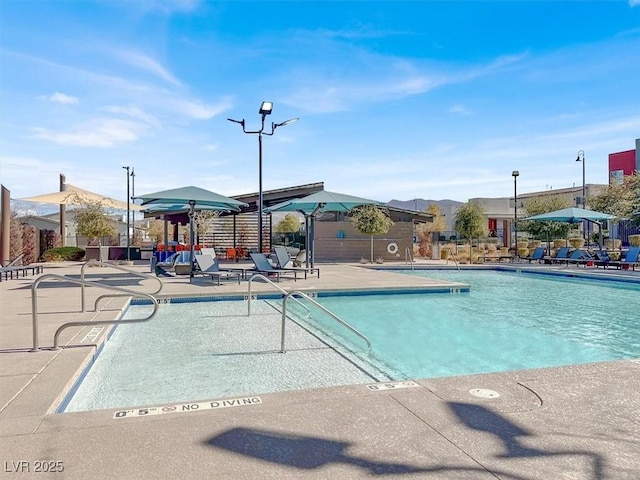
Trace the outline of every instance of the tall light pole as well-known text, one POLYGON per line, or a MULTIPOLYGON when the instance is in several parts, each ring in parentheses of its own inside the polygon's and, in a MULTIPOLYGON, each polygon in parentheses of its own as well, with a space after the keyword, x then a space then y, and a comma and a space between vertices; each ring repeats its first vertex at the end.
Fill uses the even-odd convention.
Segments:
MULTIPOLYGON (((586 168, 586 164, 585 155, 583 150, 579 150, 577 154, 576 162, 582 162, 582 190, 581 205, 583 209, 586 209, 586 174, 585 176, 586 168)), ((588 233, 586 228, 583 228, 583 235, 586 243, 587 243, 588 233)), ((582 226, 584 227, 584 222, 582 226)))
MULTIPOLYGON (((135 194, 135 172, 134 167, 132 167, 130 176, 131 180, 131 194, 129 198, 130 198, 132 204, 135 205, 135 200, 134 202, 135 194)), ((133 220, 132 224, 134 235, 134 242, 135 240, 135 232, 136 214, 134 209, 132 212, 132 216, 133 220)))
POLYGON ((259 181, 258 204, 258 249, 261 254, 263 251, 263 240, 262 236, 263 230, 263 201, 262 178, 262 135, 273 135, 277 128, 296 122, 299 118, 293 118, 280 123, 271 122, 271 132, 264 132, 265 124, 265 120, 266 116, 271 114, 273 109, 273 103, 268 101, 263 101, 258 112, 261 116, 261 126, 259 130, 255 131, 247 131, 245 127, 245 120, 236 120, 229 118, 227 120, 241 125, 244 133, 249 134, 258 134, 259 170, 259 181))
POLYGON ((514 240, 514 250, 516 256, 517 254, 517 235, 518 231, 517 226, 517 178, 519 175, 519 171, 512 171, 512 175, 514 179, 514 240))
POLYGON ((129 251, 130 245, 130 203, 131 199, 130 190, 130 166, 123 166, 122 168, 126 170, 127 180, 127 216, 126 229, 127 227, 126 236, 126 260, 130 262, 130 255, 129 251))

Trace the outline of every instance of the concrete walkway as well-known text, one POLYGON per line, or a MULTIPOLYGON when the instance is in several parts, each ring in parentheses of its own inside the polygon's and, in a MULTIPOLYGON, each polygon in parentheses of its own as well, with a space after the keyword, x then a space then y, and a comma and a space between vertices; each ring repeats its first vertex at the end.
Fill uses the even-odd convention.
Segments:
MULTIPOLYGON (((612 479, 637 479, 640 471, 640 361, 621 361, 577 366, 372 385, 355 385, 259 395, 240 399, 200 399, 197 404, 166 411, 132 409, 129 415, 114 418, 114 410, 56 414, 52 411, 95 352, 107 329, 95 338, 90 327, 76 327, 63 331, 60 342, 68 348, 32 352, 31 286, 35 277, 1 282, 0 363, 0 478, 147 479, 366 478, 380 476, 397 478, 612 479)), ((37 291, 40 321, 39 344, 49 348, 58 325, 69 321, 118 318, 128 299, 121 297, 101 300, 99 313, 80 312, 80 288, 70 282, 45 281, 37 291)), ((321 265, 321 276, 296 281, 282 280, 279 284, 286 289, 403 288, 435 288, 442 282, 390 272, 372 271, 357 265, 321 265)), ((163 278, 163 295, 181 296, 246 293, 247 283, 213 286, 207 279, 163 278)), ((156 281, 139 278, 108 267, 87 269, 87 275, 111 285, 152 290, 156 281)), ((45 272, 79 278, 80 265, 46 265, 45 272)), ((87 307, 92 311, 95 298, 107 292, 94 288, 87 288, 87 307)), ((600 268, 596 274, 638 278, 638 272, 607 272, 600 268)), ((271 285, 254 283, 254 291, 274 291, 271 285)), ((133 269, 146 274, 149 266, 137 266, 133 269)))

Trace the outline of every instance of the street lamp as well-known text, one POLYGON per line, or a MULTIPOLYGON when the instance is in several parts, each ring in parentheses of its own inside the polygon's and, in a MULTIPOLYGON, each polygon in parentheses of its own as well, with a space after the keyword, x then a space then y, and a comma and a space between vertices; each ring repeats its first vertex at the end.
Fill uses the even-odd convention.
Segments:
POLYGON ((262 178, 262 135, 273 135, 276 129, 280 127, 285 126, 298 121, 298 118, 293 118, 277 124, 272 122, 270 132, 265 132, 265 120, 266 116, 271 114, 273 109, 273 102, 263 101, 258 112, 261 116, 261 126, 259 130, 255 131, 248 131, 245 127, 245 120, 236 120, 229 118, 227 120, 241 125, 244 133, 249 134, 258 134, 259 164, 259 181, 258 204, 258 249, 261 254, 263 251, 263 241, 262 237, 263 227, 263 201, 262 178))
MULTIPOLYGON (((581 204, 583 209, 586 209, 586 184, 585 180, 586 178, 585 174, 586 170, 586 164, 585 155, 583 150, 579 150, 577 154, 576 162, 582 162, 582 191, 581 204)), ((588 228, 583 228, 583 233, 585 240, 585 244, 588 237, 588 228)))
POLYGON ((512 171, 512 175, 514 179, 514 237, 514 241, 515 255, 517 255, 517 232, 518 234, 517 225, 517 178, 519 175, 519 171, 512 171))
POLYGON ((130 246, 130 203, 131 199, 130 192, 130 166, 123 166, 122 168, 126 170, 127 174, 127 214, 126 229, 127 227, 126 236, 126 260, 130 262, 130 252, 129 254, 130 246))

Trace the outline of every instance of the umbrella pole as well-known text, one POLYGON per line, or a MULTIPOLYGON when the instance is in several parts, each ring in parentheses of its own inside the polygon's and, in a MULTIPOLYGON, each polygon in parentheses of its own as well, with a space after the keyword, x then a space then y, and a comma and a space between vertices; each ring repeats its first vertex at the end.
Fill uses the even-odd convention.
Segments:
MULTIPOLYGON (((65 230, 66 224, 66 206, 63 202, 59 206, 60 231, 62 246, 66 246, 66 234, 65 230)), ((66 191, 66 179, 65 175, 61 174, 59 175, 60 185, 60 192, 66 191)))
POLYGON ((195 205, 196 201, 190 200, 189 203, 190 208, 189 212, 190 226, 190 236, 189 240, 190 246, 190 254, 189 258, 190 266, 189 270, 190 272, 190 282, 194 275, 193 269, 194 253, 194 227, 195 205))

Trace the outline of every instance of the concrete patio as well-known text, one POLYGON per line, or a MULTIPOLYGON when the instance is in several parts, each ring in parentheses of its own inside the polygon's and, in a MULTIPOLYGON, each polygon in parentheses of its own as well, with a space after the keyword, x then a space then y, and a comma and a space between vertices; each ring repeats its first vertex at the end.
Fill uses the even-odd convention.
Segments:
MULTIPOLYGON (((368 385, 353 385, 257 395, 241 399, 193 399, 198 408, 159 409, 139 412, 143 405, 121 418, 112 410, 57 414, 53 412, 86 363, 90 361, 108 329, 92 336, 90 326, 66 329, 60 337, 65 349, 32 352, 31 289, 35 276, 1 282, 2 312, 0 327, 0 478, 43 478, 83 479, 229 478, 233 479, 336 478, 345 479, 381 476, 397 478, 610 479, 637 479, 640 471, 640 360, 633 360, 491 374, 368 385)), ((129 299, 121 297, 102 300, 99 312, 80 312, 80 288, 69 282, 43 282, 38 290, 41 346, 50 347, 56 327, 67 321, 119 318, 129 299)), ((435 288, 443 282, 386 271, 373 271, 354 264, 321 265, 321 276, 296 281, 282 279, 281 287, 306 291, 357 288, 435 288)), ((247 283, 225 283, 218 287, 205 278, 163 278, 161 297, 246 293, 247 283)), ((150 291, 156 283, 107 267, 86 269, 89 276, 109 284, 150 291)), ((80 264, 46 264, 44 273, 79 277, 80 264)), ((620 272, 589 268, 589 274, 640 278, 640 272, 620 272)), ((92 310, 94 301, 104 290, 87 288, 87 307, 92 310)), ((254 283, 255 292, 274 292, 272 285, 254 283)), ((138 272, 149 273, 147 264, 132 267, 138 272)), ((566 267, 534 266, 530 268, 556 268, 568 271, 566 267)), ((585 268, 567 267, 581 275, 585 268)))

